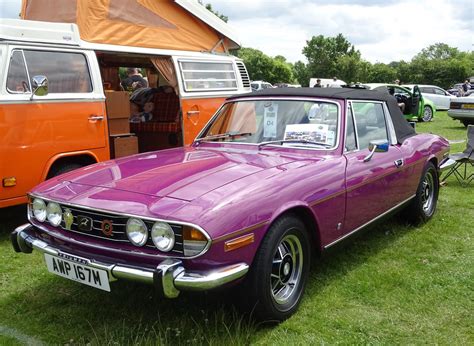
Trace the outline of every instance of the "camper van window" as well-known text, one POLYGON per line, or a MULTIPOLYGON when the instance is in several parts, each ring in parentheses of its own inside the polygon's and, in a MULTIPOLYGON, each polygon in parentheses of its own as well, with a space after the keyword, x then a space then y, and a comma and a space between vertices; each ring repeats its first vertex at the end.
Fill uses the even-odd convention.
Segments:
POLYGON ((79 53, 75 53, 51 51, 47 51, 25 50, 24 52, 30 79, 37 75, 43 75, 48 78, 49 90, 50 93, 85 93, 92 92, 92 85, 89 70, 85 56, 79 53))
POLYGON ((10 61, 10 66, 8 71, 7 80, 7 89, 9 93, 30 93, 30 87, 28 82, 28 78, 25 65, 23 54, 21 51, 17 50, 12 53, 10 61))
POLYGON ((180 66, 184 82, 185 91, 189 92, 196 91, 237 90, 237 79, 232 62, 208 62, 186 61, 181 61, 180 66))

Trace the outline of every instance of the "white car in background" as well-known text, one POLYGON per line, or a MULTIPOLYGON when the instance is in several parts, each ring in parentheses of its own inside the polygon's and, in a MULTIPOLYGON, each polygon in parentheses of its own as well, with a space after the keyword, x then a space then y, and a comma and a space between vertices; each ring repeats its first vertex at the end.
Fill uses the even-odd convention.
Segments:
POLYGON ((267 82, 263 81, 252 81, 251 83, 251 87, 252 91, 255 91, 269 88, 273 88, 273 85, 267 82))
MULTIPOLYGON (((431 85, 423 85, 417 84, 424 98, 431 100, 435 105, 437 110, 448 110, 450 107, 451 98, 455 97, 445 90, 437 86, 431 85)), ((410 88, 410 90, 413 90, 414 85, 402 85, 405 87, 410 88)))

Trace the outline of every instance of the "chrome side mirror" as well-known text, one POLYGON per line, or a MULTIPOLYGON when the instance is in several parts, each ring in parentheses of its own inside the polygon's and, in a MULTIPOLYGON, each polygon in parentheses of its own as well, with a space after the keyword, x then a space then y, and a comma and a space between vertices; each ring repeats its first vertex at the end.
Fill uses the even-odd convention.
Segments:
POLYGON ((370 141, 369 146, 370 153, 363 159, 363 162, 367 162, 371 160, 375 152, 387 152, 389 149, 389 142, 386 140, 372 140, 374 141, 370 141))
POLYGON ((30 100, 32 100, 34 95, 35 96, 46 96, 48 93, 48 80, 46 76, 41 75, 37 75, 32 78, 32 94, 30 100))

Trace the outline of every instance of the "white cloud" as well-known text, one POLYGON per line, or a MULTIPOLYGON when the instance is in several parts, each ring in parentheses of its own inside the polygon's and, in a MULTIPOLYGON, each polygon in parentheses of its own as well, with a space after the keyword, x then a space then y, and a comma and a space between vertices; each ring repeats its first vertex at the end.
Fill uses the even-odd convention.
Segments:
POLYGON ((229 22, 238 32, 244 46, 256 48, 272 56, 279 54, 285 56, 289 61, 305 60, 301 52, 307 40, 316 35, 335 36, 340 32, 361 51, 363 58, 372 62, 388 62, 396 60, 409 60, 422 49, 434 43, 442 42, 465 51, 472 49, 474 34, 473 0, 459 1, 427 0, 407 1, 382 1, 334 0, 330 2, 318 0, 277 1, 255 0, 207 0, 218 11, 229 17, 229 22))

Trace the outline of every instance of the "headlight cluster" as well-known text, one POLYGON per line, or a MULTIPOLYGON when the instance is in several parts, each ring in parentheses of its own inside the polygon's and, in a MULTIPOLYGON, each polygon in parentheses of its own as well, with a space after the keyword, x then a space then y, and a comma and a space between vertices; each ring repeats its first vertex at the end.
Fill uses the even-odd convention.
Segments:
POLYGON ((31 204, 32 212, 34 218, 40 222, 48 221, 52 226, 56 227, 60 225, 62 220, 62 210, 59 204, 54 202, 50 202, 46 205, 45 201, 39 198, 34 198, 31 204))
MULTIPOLYGON (((151 239, 157 249, 163 252, 168 252, 172 250, 175 244, 175 234, 170 225, 164 222, 155 222, 151 229, 151 239)), ((143 246, 147 241, 149 235, 147 225, 141 219, 135 218, 131 218, 127 221, 126 230, 127 236, 131 243, 137 246, 143 246)))

